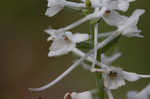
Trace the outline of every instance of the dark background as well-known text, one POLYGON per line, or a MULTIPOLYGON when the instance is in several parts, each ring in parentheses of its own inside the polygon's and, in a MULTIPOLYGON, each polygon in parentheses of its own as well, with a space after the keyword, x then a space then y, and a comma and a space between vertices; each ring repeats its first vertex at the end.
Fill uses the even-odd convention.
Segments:
MULTIPOLYGON (((70 75, 56 85, 43 92, 29 92, 26 88, 33 87, 38 87, 47 83, 51 81, 60 74, 64 71, 72 64, 74 59, 71 54, 55 58, 48 58, 48 49, 50 44, 46 40, 48 36, 44 31, 50 25, 54 28, 59 28, 65 26, 82 17, 80 13, 72 10, 66 9, 62 11, 54 17, 50 18, 44 15, 46 8, 47 4, 47 0, 1 0, 0 5, 0 99, 38 99, 40 96, 43 99, 63 99, 64 94, 69 91, 83 91, 95 88, 95 75, 79 67, 73 71, 70 75)), ((146 74, 150 74, 150 35, 149 31, 150 21, 150 0, 137 0, 136 3, 132 3, 130 9, 127 13, 129 16, 135 8, 139 8, 146 9, 146 13, 142 16, 139 24, 139 28, 142 29, 142 33, 145 37, 144 39, 130 38, 121 38, 119 43, 120 49, 123 53, 123 55, 120 59, 116 61, 116 65, 120 66, 126 70, 146 74)), ((133 83, 129 83, 125 86, 115 91, 114 92, 114 96, 118 99, 120 98, 125 99, 125 94, 128 90, 137 89, 141 89, 149 83, 150 81, 149 79, 143 79, 133 83)), ((83 24, 72 31, 88 32, 89 30, 87 24, 83 24)), ((106 25, 102 24, 101 29, 105 30, 109 29, 106 25)))

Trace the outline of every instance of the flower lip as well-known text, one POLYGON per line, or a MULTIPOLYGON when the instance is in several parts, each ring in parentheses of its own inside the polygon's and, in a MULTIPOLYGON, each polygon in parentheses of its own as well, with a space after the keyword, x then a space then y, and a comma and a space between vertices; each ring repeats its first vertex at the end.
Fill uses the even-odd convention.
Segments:
POLYGON ((116 78, 118 74, 117 72, 110 71, 109 73, 109 77, 112 79, 116 78))
POLYGON ((109 15, 111 12, 111 10, 106 10, 105 15, 109 15))
POLYGON ((67 92, 67 96, 66 94, 65 99, 72 99, 71 93, 72 94, 70 91, 68 94, 67 92))
POLYGON ((63 35, 63 38, 66 42, 71 43, 72 42, 69 37, 68 37, 65 35, 63 35))
POLYGON ((64 35, 64 40, 67 40, 65 41, 69 40, 69 38, 65 36, 64 35))

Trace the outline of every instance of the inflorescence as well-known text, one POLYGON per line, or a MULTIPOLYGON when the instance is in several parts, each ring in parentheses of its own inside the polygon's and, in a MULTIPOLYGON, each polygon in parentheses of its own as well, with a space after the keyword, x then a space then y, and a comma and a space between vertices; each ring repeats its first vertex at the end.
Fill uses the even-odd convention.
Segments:
MULTIPOLYGON (((110 91, 115 90, 122 86, 126 86, 126 81, 134 82, 142 78, 150 78, 150 75, 145 75, 132 72, 128 72, 117 66, 112 66, 112 63, 116 61, 121 55, 121 52, 117 51, 111 56, 106 56, 104 51, 102 51, 104 47, 111 43, 122 36, 125 36, 129 38, 133 37, 142 38, 144 36, 140 34, 141 30, 138 29, 137 26, 140 16, 144 14, 145 10, 141 9, 137 9, 133 12, 131 16, 120 15, 120 12, 126 12, 128 9, 131 2, 135 2, 135 0, 82 0, 79 2, 75 2, 64 0, 48 0, 48 7, 45 14, 46 16, 53 17, 66 7, 72 9, 81 11, 85 16, 79 20, 67 26, 57 29, 49 28, 44 31, 49 35, 48 41, 53 41, 49 49, 50 50, 48 54, 49 57, 59 56, 67 54, 71 52, 78 56, 80 58, 73 63, 66 71, 59 76, 53 81, 39 88, 29 88, 30 91, 42 91, 56 84, 61 80, 79 65, 86 69, 90 72, 95 72, 101 75, 101 77, 96 78, 104 83, 98 83, 98 87, 101 86, 105 86, 101 88, 96 88, 92 90, 76 93, 78 92, 69 92, 65 94, 64 99, 105 99, 101 95, 97 95, 106 92, 107 96, 108 94, 109 99, 115 99, 110 91), (70 31, 72 29, 78 26, 87 21, 94 27, 92 33, 74 33, 70 31), (117 29, 109 32, 99 33, 99 25, 102 19, 106 22, 105 23, 116 28, 117 29), (81 48, 77 46, 80 43, 87 44, 87 46, 92 46, 92 48, 88 49, 88 52, 83 51, 81 48), (89 41, 92 41, 92 43, 84 43, 89 41), (95 98, 92 94, 96 94, 95 98)), ((150 89, 150 85, 149 85, 140 92, 134 91, 130 91, 126 94, 128 99, 149 99, 150 89)))

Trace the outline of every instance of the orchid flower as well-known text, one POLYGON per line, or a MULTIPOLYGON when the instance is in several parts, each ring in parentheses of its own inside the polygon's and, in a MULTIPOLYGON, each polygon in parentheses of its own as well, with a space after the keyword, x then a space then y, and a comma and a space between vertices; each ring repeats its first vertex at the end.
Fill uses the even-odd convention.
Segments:
POLYGON ((150 75, 138 74, 137 73, 124 71, 124 70, 118 67, 110 66, 104 65, 106 64, 101 64, 102 68, 103 69, 94 69, 91 71, 96 72, 102 72, 102 73, 104 80, 104 84, 105 88, 113 90, 111 89, 118 89, 120 87, 125 85, 126 84, 125 80, 130 81, 128 82, 133 82, 138 80, 142 78, 150 78, 150 75))
POLYGON ((86 92, 76 93, 78 92, 73 92, 69 93, 69 92, 65 94, 64 99, 94 99, 92 97, 92 93, 89 91, 84 91, 86 92))
POLYGON ((85 4, 81 3, 77 3, 64 0, 48 0, 48 9, 46 11, 45 15, 49 16, 50 17, 54 16, 55 15, 59 12, 65 7, 63 6, 66 6, 74 8, 84 8, 85 6, 85 4))
POLYGON ((50 47, 49 49, 50 51, 48 55, 50 57, 54 56, 58 56, 66 54, 73 50, 75 47, 76 49, 76 44, 84 41, 88 40, 89 37, 88 34, 83 34, 79 33, 73 34, 72 33, 68 31, 69 32, 64 32, 62 31, 61 33, 51 29, 45 31, 51 36, 47 39, 49 40, 53 40, 53 42, 50 47))

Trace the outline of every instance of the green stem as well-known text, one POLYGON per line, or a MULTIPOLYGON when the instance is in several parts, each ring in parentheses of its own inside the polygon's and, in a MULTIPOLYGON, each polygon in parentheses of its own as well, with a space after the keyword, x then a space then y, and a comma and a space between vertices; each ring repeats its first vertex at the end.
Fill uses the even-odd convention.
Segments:
POLYGON ((99 99, 104 99, 104 88, 103 81, 101 73, 98 73, 97 71, 96 76, 96 83, 98 90, 99 90, 97 94, 99 97, 99 99))
MULTIPOLYGON (((104 92, 104 87, 102 75, 100 72, 96 72, 96 85, 98 89, 98 93, 97 94, 99 97, 99 99, 104 99, 104 94, 105 90, 104 92)), ((101 49, 97 50, 97 61, 100 61, 101 57, 100 59, 101 55, 101 50, 99 50, 101 49)), ((94 34, 96 33, 92 33, 93 40, 94 42, 94 34)), ((95 66, 97 68, 101 68, 99 66, 95 66)), ((95 23, 98 24, 98 23, 99 22, 95 23)))

